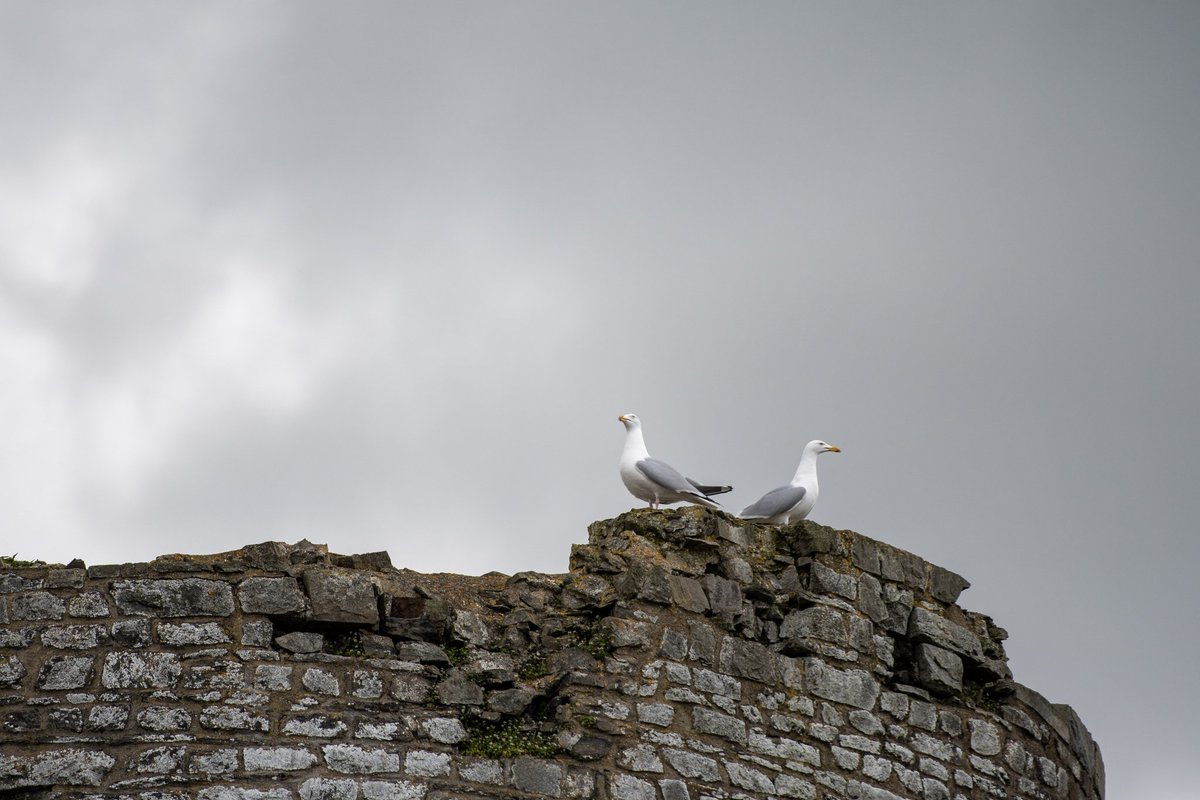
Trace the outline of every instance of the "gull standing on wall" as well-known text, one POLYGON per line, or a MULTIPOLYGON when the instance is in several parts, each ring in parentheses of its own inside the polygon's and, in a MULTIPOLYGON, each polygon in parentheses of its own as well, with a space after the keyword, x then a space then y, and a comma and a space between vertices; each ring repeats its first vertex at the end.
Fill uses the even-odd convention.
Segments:
POLYGON ((742 511, 739 516, 745 520, 784 525, 807 518, 815 506, 818 496, 817 457, 822 452, 841 452, 840 448, 819 440, 809 442, 804 448, 798 468, 790 484, 771 490, 742 511))
POLYGON ((630 493, 637 498, 649 503, 651 508, 656 508, 660 505, 684 501, 719 510, 721 505, 709 499, 710 495, 731 491, 732 487, 703 485, 684 476, 665 462, 650 457, 645 445, 639 418, 631 413, 617 417, 626 429, 626 438, 619 468, 621 479, 630 493))

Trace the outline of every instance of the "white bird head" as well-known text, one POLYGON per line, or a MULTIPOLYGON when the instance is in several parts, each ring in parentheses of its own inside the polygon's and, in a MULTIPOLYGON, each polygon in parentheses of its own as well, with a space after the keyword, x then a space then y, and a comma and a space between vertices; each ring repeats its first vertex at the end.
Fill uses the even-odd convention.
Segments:
POLYGON ((618 421, 622 422, 627 431, 640 428, 641 424, 639 419, 636 414, 628 413, 618 417, 618 421))
POLYGON ((820 440, 813 440, 808 443, 805 449, 817 454, 828 452, 841 452, 840 448, 820 440))

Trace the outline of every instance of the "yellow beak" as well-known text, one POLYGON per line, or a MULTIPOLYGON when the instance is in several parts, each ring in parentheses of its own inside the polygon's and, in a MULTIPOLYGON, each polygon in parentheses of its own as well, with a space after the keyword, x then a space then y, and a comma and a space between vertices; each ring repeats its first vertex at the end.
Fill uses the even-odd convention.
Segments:
POLYGON ((836 446, 829 446, 829 452, 842 452, 840 448, 836 446))

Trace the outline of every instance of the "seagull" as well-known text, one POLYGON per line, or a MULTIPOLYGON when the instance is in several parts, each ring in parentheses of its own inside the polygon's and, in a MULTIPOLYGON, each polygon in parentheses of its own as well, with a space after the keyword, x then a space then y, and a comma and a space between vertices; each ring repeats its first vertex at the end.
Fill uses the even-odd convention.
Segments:
POLYGON ((617 417, 626 429, 626 438, 619 469, 621 478, 628 491, 637 498, 648 502, 651 508, 658 508, 660 504, 667 504, 684 501, 719 510, 721 506, 708 496, 731 491, 732 487, 704 485, 684 476, 665 462, 650 457, 645 446, 640 419, 633 413, 617 417))
POLYGON ((779 525, 784 525, 807 518, 815 506, 818 497, 817 456, 825 452, 841 452, 840 448, 819 440, 814 440, 805 445, 798 468, 790 484, 771 490, 742 511, 739 516, 743 519, 779 525))

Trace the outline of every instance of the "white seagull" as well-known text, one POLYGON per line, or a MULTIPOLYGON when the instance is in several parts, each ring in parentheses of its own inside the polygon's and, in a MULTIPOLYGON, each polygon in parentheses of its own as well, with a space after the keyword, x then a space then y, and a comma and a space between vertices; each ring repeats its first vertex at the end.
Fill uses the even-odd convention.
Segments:
POLYGON ((648 502, 651 508, 656 508, 660 505, 684 501, 719 510, 721 506, 708 496, 731 491, 732 487, 703 485, 684 476, 665 462, 650 457, 645 445, 639 418, 631 413, 619 417, 626 430, 626 437, 619 470, 622 481, 630 493, 637 498, 648 502))
POLYGON ((814 440, 805 445, 798 468, 790 484, 772 490, 744 509, 739 515, 742 519, 765 522, 771 524, 784 525, 807 518, 815 506, 818 496, 817 457, 822 452, 841 452, 840 448, 819 440, 814 440))

